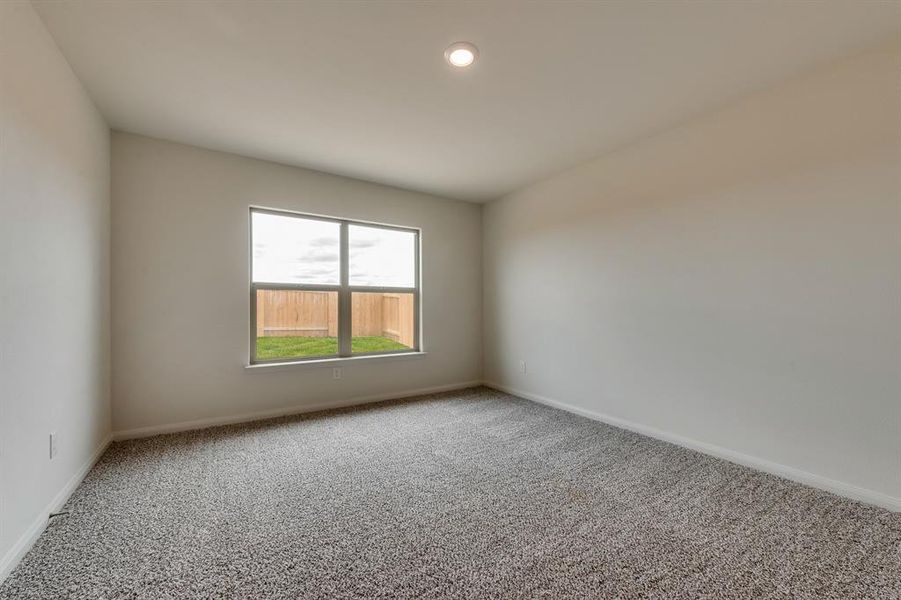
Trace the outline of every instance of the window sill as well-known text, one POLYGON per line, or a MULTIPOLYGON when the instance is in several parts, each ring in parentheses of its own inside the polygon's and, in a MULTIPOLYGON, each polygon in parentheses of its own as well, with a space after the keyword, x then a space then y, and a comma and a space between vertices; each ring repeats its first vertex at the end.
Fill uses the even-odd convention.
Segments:
POLYGON ((251 364, 245 365, 245 370, 252 372, 263 372, 281 370, 289 370, 339 367, 372 362, 389 362, 424 358, 427 353, 423 351, 415 351, 391 354, 379 354, 375 355, 305 360, 290 362, 282 362, 251 364))

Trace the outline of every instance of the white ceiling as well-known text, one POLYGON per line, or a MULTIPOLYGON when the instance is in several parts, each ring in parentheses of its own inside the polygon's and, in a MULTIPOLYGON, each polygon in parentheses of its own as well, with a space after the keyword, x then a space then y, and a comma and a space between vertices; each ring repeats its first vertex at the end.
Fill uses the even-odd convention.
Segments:
POLYGON ((901 31, 901 1, 678 1, 352 2, 243 2, 123 0, 51 2, 34 0, 35 5, 55 39, 113 128, 468 200, 491 199, 820 63, 864 48, 901 31), (443 62, 444 47, 457 40, 472 40, 481 50, 481 59, 468 71, 455 71, 443 62))

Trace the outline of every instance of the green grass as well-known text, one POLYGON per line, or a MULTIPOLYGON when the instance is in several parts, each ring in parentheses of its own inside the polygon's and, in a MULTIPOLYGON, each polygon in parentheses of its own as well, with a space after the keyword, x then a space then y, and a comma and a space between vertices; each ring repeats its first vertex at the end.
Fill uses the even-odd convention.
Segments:
MULTIPOLYGON (((332 355, 337 354, 337 339, 333 337, 258 337, 257 342, 257 360, 265 360, 332 355)), ((406 346, 388 338, 377 336, 360 336, 352 338, 352 353, 362 353, 410 349, 406 346)))
POLYGON ((376 336, 360 336, 352 338, 351 343, 352 353, 359 353, 398 350, 408 350, 408 347, 400 343, 384 337, 376 336))

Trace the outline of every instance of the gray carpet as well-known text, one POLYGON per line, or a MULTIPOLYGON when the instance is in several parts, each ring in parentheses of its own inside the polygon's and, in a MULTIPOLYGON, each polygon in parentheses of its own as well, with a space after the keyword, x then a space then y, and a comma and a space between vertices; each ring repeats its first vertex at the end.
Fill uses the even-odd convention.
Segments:
POLYGON ((664 443, 483 388, 370 406, 119 443, 112 446, 67 503, 72 515, 56 519, 0 590, 0 599, 87 598, 93 599, 164 598, 717 598, 901 599, 901 517, 664 443))

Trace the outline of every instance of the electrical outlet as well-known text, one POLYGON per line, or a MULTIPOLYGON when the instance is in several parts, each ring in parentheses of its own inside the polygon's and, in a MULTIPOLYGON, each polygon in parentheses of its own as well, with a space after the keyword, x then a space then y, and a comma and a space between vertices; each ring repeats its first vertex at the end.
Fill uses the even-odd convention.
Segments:
POLYGON ((333 379, 338 380, 342 378, 342 369, 339 367, 335 367, 337 368, 333 368, 333 379))
POLYGON ((523 374, 527 373, 527 368, 526 361, 520 361, 520 369, 523 374))
POLYGON ((51 460, 57 456, 58 452, 58 437, 55 431, 49 434, 49 457, 51 460))

